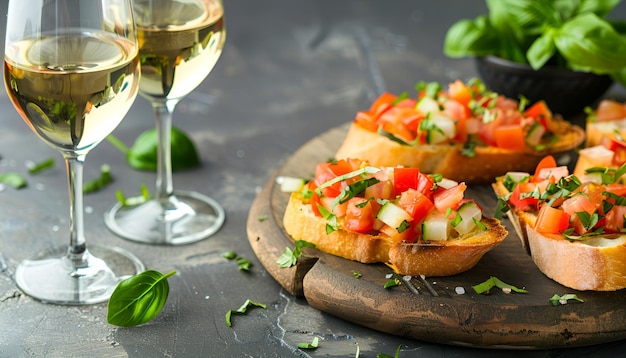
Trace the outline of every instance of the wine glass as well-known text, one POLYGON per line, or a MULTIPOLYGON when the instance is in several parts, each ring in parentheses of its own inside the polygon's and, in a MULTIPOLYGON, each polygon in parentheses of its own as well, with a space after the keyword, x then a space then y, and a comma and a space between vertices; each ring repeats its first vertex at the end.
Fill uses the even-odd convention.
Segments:
POLYGON ((225 216, 223 208, 213 199, 200 193, 173 189, 171 159, 171 138, 172 114, 177 103, 200 84, 210 73, 220 56, 224 45, 226 33, 223 17, 224 12, 221 0, 133 0, 133 6, 139 39, 142 73, 139 94, 151 102, 155 115, 158 138, 158 154, 156 188, 154 198, 138 205, 126 206, 118 202, 105 215, 105 222, 113 232, 126 239, 145 243, 175 245, 192 243, 208 237, 217 232, 224 222, 225 216))
POLYGON ((129 110, 137 95, 140 72, 137 41, 130 0, 11 0, 8 7, 4 69, 5 86, 12 103, 25 122, 40 139, 61 153, 65 161, 69 188, 70 224, 70 245, 46 252, 19 264, 15 272, 16 283, 26 294, 45 302, 61 304, 88 304, 106 301, 120 281, 143 270, 144 266, 133 254, 116 247, 87 247, 84 233, 83 210, 83 168, 86 154, 115 129, 129 110))

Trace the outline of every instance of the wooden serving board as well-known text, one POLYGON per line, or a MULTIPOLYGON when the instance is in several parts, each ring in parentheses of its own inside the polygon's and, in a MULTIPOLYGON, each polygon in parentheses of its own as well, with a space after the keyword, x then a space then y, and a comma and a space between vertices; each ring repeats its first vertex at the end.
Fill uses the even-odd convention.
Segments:
MULTIPOLYGON (((431 342, 474 347, 533 349, 582 346, 626 339, 626 291, 608 292, 574 291, 553 281, 541 273, 524 250, 511 224, 506 218, 503 222, 509 231, 509 235, 502 244, 486 254, 474 268, 462 274, 446 277, 411 278, 417 294, 405 284, 385 289, 384 285, 391 270, 383 264, 362 264, 323 253, 314 249, 304 249, 305 256, 299 259, 297 265, 291 268, 280 268, 276 262, 286 248, 293 249, 294 244, 285 232, 282 223, 282 218, 289 194, 281 192, 275 182, 276 176, 310 177, 316 163, 332 158, 347 132, 347 124, 328 131, 309 141, 293 154, 266 184, 253 203, 249 213, 247 225, 248 239, 258 259, 271 275, 293 296, 303 296, 312 307, 357 324, 391 334, 431 342), (488 295, 475 293, 471 286, 487 280, 492 275, 507 283, 528 290, 527 294, 513 293, 507 294, 494 287, 488 295), (553 306, 548 300, 555 294, 562 295, 568 293, 577 294, 585 303, 571 301, 564 305, 553 306), (456 287, 463 287, 465 294, 456 294, 456 287), (357 279, 355 272, 362 275, 357 279)), ((469 187, 467 196, 476 199, 485 208, 487 215, 492 215, 497 201, 489 185, 469 187)))

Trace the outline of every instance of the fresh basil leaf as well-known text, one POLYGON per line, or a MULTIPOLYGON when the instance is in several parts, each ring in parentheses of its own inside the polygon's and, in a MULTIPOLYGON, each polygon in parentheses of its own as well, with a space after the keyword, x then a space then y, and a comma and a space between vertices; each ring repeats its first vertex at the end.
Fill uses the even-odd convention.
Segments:
POLYGON ((532 68, 536 70, 542 68, 556 53, 556 47, 554 43, 554 31, 552 30, 547 31, 541 36, 534 41, 528 50, 526 55, 529 63, 532 68))
POLYGON ((167 299, 169 292, 169 286, 167 278, 175 274, 177 271, 172 271, 164 275, 157 271, 153 270, 147 270, 120 282, 112 294, 108 303, 107 322, 111 324, 123 327, 130 327, 139 325, 148 322, 157 316, 161 311, 167 299))
POLYGON ((481 294, 488 293, 492 287, 496 287, 501 289, 506 288, 518 293, 527 293, 526 289, 521 289, 503 282, 495 276, 491 276, 490 278, 483 282, 479 284, 472 286, 472 287, 477 294, 481 294))
POLYGON ((622 70, 626 61, 626 39, 616 32, 608 22, 591 13, 585 13, 569 20, 557 31, 554 38, 555 44, 559 51, 568 62, 568 66, 573 70, 588 71, 600 74, 611 73, 622 70))
POLYGON ((479 57, 493 54, 495 49, 502 47, 501 40, 498 36, 496 31, 491 25, 486 16, 480 16, 473 20, 461 20, 451 26, 446 35, 444 41, 444 54, 453 58, 458 58, 468 56, 475 56, 479 57))
MULTIPOLYGON (((133 145, 125 155, 130 166, 136 169, 154 171, 157 169, 158 137, 157 131, 153 128, 144 132, 138 136, 133 145)), ((195 146, 191 139, 182 131, 172 126, 171 133, 171 159, 172 171, 176 171, 194 168, 200 166, 200 161, 195 146)))
POLYGON ((17 189, 19 189, 23 188, 27 186, 27 182, 23 176, 17 173, 11 172, 8 173, 0 174, 0 182, 11 186, 17 189))
POLYGON ((255 302, 248 299, 244 303, 239 309, 235 310, 230 310, 226 313, 225 317, 226 321, 226 324, 230 327, 232 326, 231 317, 234 314, 244 314, 246 313, 248 308, 255 307, 259 307, 265 309, 266 305, 261 303, 255 302))

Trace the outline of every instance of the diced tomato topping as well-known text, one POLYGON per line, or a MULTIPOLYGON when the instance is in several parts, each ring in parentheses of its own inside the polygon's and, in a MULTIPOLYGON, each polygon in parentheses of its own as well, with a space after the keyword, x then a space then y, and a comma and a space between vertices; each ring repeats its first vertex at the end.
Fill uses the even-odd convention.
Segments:
POLYGON ((438 193, 433 196, 434 205, 440 212, 445 213, 449 209, 454 208, 464 197, 464 193, 467 188, 466 184, 462 182, 452 187, 438 193))
POLYGON ((466 84, 459 80, 456 80, 448 85, 448 94, 450 98, 460 103, 466 107, 472 98, 472 94, 469 87, 466 84))
POLYGON ((578 212, 586 212, 592 214, 597 208, 595 204, 591 202, 590 197, 587 195, 581 193, 572 196, 564 201, 561 205, 561 207, 565 213, 571 216, 578 212))
POLYGON ((541 100, 536 102, 528 108, 525 112, 526 115, 533 118, 537 120, 542 124, 544 128, 549 129, 548 124, 552 117, 553 116, 551 111, 548 107, 546 102, 543 100, 541 100))
POLYGON ((525 211, 536 210, 538 205, 539 199, 531 196, 527 194, 534 191, 536 186, 532 183, 519 183, 514 189, 509 198, 509 202, 515 209, 525 211))
POLYGON ((409 189, 403 192, 402 192, 398 201, 398 205, 410 214, 413 218, 416 223, 420 223, 428 214, 434 207, 433 203, 429 197, 414 189, 409 189))
POLYGON ((503 125, 495 128, 494 133, 494 138, 497 146, 501 148, 513 150, 521 150, 526 147, 525 134, 523 129, 521 125, 512 124, 514 125, 503 125))
POLYGON ((564 232, 569 226, 569 222, 570 216, 566 214, 563 210, 546 205, 542 205, 539 211, 537 219, 535 226, 535 230, 540 233, 549 234, 559 234, 564 232))
POLYGON ((318 205, 319 207, 321 204, 321 202, 319 196, 313 191, 310 198, 310 202, 311 208, 315 215, 319 217, 322 217, 322 213, 321 215, 318 205))
POLYGON ((376 132, 378 130, 378 126, 376 123, 376 119, 372 116, 370 112, 365 112, 361 111, 356 113, 355 122, 356 123, 365 129, 372 132, 376 132))
POLYGON ((624 228, 626 213, 626 206, 616 206, 611 207, 613 208, 606 214, 605 219, 605 229, 607 232, 614 233, 621 232, 624 228))
POLYGON ((358 197, 354 197, 348 200, 344 220, 344 225, 348 230, 356 232, 365 233, 373 229, 374 225, 375 217, 376 212, 375 212, 371 201, 358 197))
POLYGON ((625 105, 614 100, 608 99, 603 99, 598 105, 596 112, 596 121, 608 121, 622 119, 626 118, 626 107, 625 105))
POLYGON ((401 193, 409 189, 417 189, 420 172, 418 168, 398 167, 394 167, 394 187, 395 193, 401 193))
POLYGON ((389 226, 385 224, 378 230, 382 233, 386 235, 391 238, 395 242, 414 242, 416 239, 418 234, 418 230, 419 225, 412 225, 401 232, 398 232, 398 230, 389 226))
POLYGON ((619 167, 626 162, 626 142, 617 139, 605 137, 603 140, 603 145, 608 149, 613 152, 612 164, 619 167))
POLYGON ((534 180, 538 180, 540 171, 545 168, 553 168, 557 167, 557 163, 555 158, 551 155, 548 155, 543 158, 540 161, 536 167, 534 176, 534 180))
POLYGON ((606 186, 606 191, 621 196, 626 196, 626 184, 615 183, 611 183, 606 186))

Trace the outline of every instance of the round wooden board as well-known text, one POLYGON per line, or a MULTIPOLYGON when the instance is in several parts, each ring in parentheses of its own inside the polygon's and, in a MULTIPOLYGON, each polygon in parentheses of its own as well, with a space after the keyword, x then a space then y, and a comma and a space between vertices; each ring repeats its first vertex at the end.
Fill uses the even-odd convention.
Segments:
MULTIPOLYGON (((386 289, 383 287, 391 270, 383 264, 362 264, 323 253, 314 249, 305 249, 305 257, 300 258, 296 266, 289 268, 280 268, 276 261, 286 248, 293 249, 294 244, 283 229, 282 218, 289 194, 281 192, 275 181, 277 176, 311 177, 316 163, 332 158, 344 137, 348 128, 347 124, 328 131, 309 141, 293 154, 266 184, 253 203, 249 213, 247 228, 249 241, 258 259, 271 275, 292 295, 305 297, 310 306, 338 317, 372 329, 409 338, 432 342, 464 346, 515 349, 536 349, 583 346, 614 341, 626 338, 626 291, 608 292, 575 291, 553 281, 541 273, 524 250, 509 220, 503 221, 510 233, 502 244, 486 254, 474 268, 462 274, 446 277, 411 278, 411 282, 419 293, 412 292, 406 284, 386 289), (489 295, 475 293, 471 287, 486 280, 492 275, 507 283, 528 290, 526 294, 515 293, 507 294, 494 288, 489 295), (562 295, 568 293, 575 293, 584 303, 571 301, 564 305, 553 306, 549 300, 554 294, 562 295), (464 287, 465 294, 456 294, 456 287, 464 287), (355 272, 363 275, 357 279, 355 272)), ((489 185, 468 187, 467 197, 476 198, 491 216, 496 204, 496 198, 489 185)))

